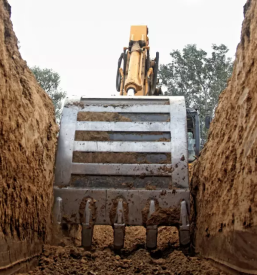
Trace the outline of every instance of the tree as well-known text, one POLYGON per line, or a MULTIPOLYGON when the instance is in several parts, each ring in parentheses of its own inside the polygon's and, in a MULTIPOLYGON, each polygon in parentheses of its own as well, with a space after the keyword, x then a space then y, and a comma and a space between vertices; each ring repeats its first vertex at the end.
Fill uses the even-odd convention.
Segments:
POLYGON ((62 100, 65 98, 66 94, 59 86, 60 84, 60 77, 58 73, 53 71, 52 69, 42 69, 36 66, 31 68, 30 68, 37 80, 37 81, 40 85, 48 94, 51 98, 53 102, 55 108, 55 112, 56 120, 60 122, 61 114, 62 100))
MULTIPOLYGON (((207 56, 207 52, 201 49, 197 49, 196 44, 191 44, 184 47, 182 51, 174 50, 170 53, 172 60, 169 64, 160 66, 159 78, 161 79, 163 84, 167 87, 166 95, 181 95, 185 96, 186 106, 197 109, 200 115, 201 121, 204 122, 205 115, 213 117, 218 101, 219 95, 224 88, 226 87, 228 78, 232 75, 233 63, 230 58, 225 57, 229 49, 223 44, 219 45, 213 44, 212 47, 213 50, 210 57, 207 56)), ((201 122, 201 136, 205 139, 207 135, 207 131, 201 122)))

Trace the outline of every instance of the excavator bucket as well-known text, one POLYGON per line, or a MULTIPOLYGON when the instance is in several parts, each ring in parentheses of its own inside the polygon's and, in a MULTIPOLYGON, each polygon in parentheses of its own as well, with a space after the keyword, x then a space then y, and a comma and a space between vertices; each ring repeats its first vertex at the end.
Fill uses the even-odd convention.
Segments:
POLYGON ((159 225, 175 225, 179 229, 181 245, 189 245, 189 234, 188 210, 189 200, 187 154, 187 121, 184 97, 161 97, 157 96, 145 97, 129 97, 115 96, 106 98, 94 98, 82 97, 78 99, 67 99, 64 107, 59 135, 54 188, 55 204, 54 208, 55 218, 58 223, 73 223, 82 225, 82 245, 86 248, 90 248, 92 239, 94 225, 112 225, 114 230, 114 247, 119 250, 123 247, 125 232, 125 226, 145 226, 147 230, 146 244, 149 249, 155 248, 157 244, 157 231, 159 225))

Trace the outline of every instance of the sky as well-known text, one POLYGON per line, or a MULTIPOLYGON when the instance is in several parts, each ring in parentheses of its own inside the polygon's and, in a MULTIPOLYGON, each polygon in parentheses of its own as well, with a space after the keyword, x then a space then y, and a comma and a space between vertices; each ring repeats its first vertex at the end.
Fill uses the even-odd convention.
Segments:
POLYGON ((42 68, 49 68, 59 73, 61 80, 61 87, 68 95, 105 96, 116 94, 115 84, 118 58, 124 47, 128 46, 131 25, 148 25, 151 58, 155 56, 156 51, 160 51, 160 64, 168 64, 171 60, 169 53, 174 49, 182 50, 186 44, 195 44, 210 54, 212 44, 224 44, 230 49, 229 56, 234 57, 237 45, 240 40, 241 26, 243 19, 243 6, 247 0, 169 0, 147 1, 132 0, 128 1, 112 0, 97 0, 93 1, 79 0, 8 0, 12 7, 12 20, 15 32, 20 42, 20 51, 23 59, 27 61, 28 66, 38 66, 42 68))

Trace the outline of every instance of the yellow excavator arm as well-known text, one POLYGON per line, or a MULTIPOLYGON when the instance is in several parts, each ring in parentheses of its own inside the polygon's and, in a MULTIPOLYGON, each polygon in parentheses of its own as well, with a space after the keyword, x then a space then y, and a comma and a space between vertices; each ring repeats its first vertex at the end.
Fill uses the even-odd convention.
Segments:
POLYGON ((154 60, 150 60, 150 51, 148 34, 148 30, 147 26, 131 26, 129 41, 129 46, 124 48, 124 50, 119 59, 118 63, 118 67, 116 81, 116 88, 120 95, 144 96, 157 95, 161 93, 160 89, 156 89, 157 81, 158 83, 157 77, 159 58, 159 53, 157 52, 154 60))

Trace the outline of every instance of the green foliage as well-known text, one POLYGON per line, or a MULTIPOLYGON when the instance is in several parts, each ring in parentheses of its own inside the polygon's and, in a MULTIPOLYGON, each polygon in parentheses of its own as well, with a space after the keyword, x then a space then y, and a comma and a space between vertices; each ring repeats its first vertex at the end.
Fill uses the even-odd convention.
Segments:
MULTIPOLYGON (((218 45, 213 44, 212 47, 213 51, 210 57, 207 56, 207 52, 201 49, 197 49, 196 45, 191 44, 184 47, 182 51, 174 50, 170 53, 172 60, 169 64, 160 66, 159 78, 161 79, 163 84, 167 87, 166 95, 181 95, 185 96, 187 107, 191 107, 197 109, 200 114, 201 121, 204 122, 205 116, 213 116, 218 102, 219 94, 226 88, 228 78, 232 75, 233 63, 230 58, 225 57, 229 49, 224 44, 218 45)), ((201 132, 202 138, 206 138, 207 132, 202 122, 201 124, 201 132)))
POLYGON ((31 70, 34 74, 37 80, 40 85, 48 94, 51 98, 53 102, 55 109, 55 113, 56 119, 59 123, 61 117, 61 113, 62 101, 65 97, 66 96, 66 92, 62 91, 60 87, 59 88, 60 82, 60 78, 59 74, 55 72, 51 69, 42 69, 36 66, 32 68, 30 68, 31 70))

